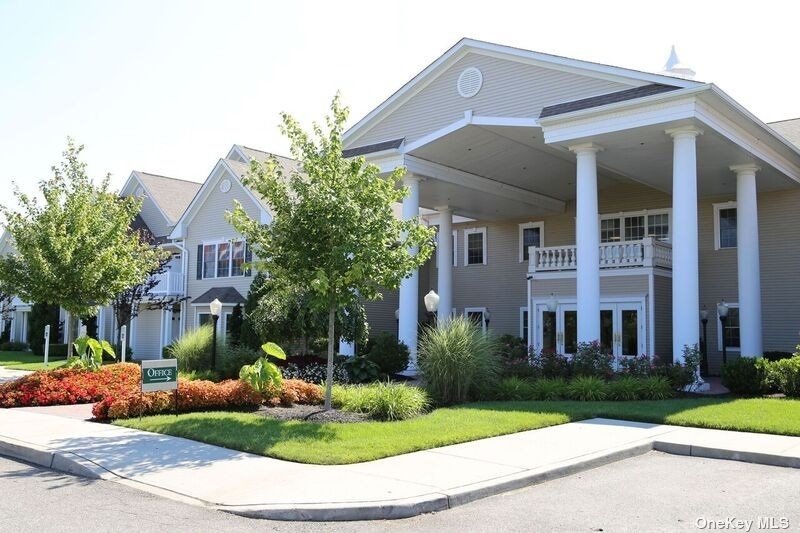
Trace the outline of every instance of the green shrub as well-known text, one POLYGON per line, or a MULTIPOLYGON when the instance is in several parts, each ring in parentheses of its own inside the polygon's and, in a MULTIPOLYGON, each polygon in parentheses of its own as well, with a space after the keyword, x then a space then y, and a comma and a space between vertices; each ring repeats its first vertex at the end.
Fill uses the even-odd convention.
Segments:
MULTIPOLYGON (((60 319, 60 309, 58 305, 53 305, 34 303, 31 308, 28 318, 28 342, 32 351, 36 355, 43 355, 44 351, 43 347, 44 343, 43 333, 46 325, 50 325, 50 339, 59 339, 62 327, 60 319)), ((49 357, 52 353, 52 344, 51 344, 49 357)))
POLYGON ((380 374, 386 376, 390 376, 406 370, 409 360, 409 351, 405 343, 398 341, 395 335, 387 332, 382 332, 376 337, 369 340, 364 351, 363 357, 375 364, 378 368, 380 374))
POLYGON ((67 357, 67 344, 50 344, 48 350, 48 359, 62 359, 67 357))
POLYGON ((9 341, 0 343, 0 351, 24 351, 28 349, 28 345, 23 342, 19 342, 9 341))
POLYGON ((778 391, 789 397, 800 397, 800 356, 796 355, 788 359, 784 359, 770 363, 769 372, 770 380, 777 386, 778 391))
POLYGON ((332 399, 334 407, 342 410, 367 414, 374 419, 389 421, 402 420, 421 415, 426 411, 430 404, 430 400, 425 391, 417 387, 399 383, 394 383, 386 381, 365 385, 334 385, 332 399))
POLYGON ((624 375, 644 377, 649 376, 653 374, 653 362, 649 355, 641 355, 637 356, 623 356, 617 359, 617 372, 624 375))
POLYGON ((535 371, 536 377, 549 378, 568 378, 572 372, 572 365, 570 359, 566 356, 549 351, 542 351, 541 353, 531 353, 531 364, 535 371))
POLYGON ((503 378, 498 382, 495 394, 495 398, 500 401, 522 401, 533 400, 535 396, 532 382, 514 376, 503 378))
POLYGON ((187 381, 207 381, 218 382, 220 381, 220 377, 218 373, 211 370, 195 370, 183 372, 179 370, 179 379, 187 381))
POLYGON ((589 343, 579 343, 575 354, 572 359, 572 370, 574 375, 579 376, 592 376, 607 379, 613 376, 613 363, 614 359, 613 355, 602 348, 599 342, 594 341, 589 343))
POLYGON ((606 399, 607 395, 606 386, 606 382, 601 378, 594 376, 577 376, 567 385, 567 392, 570 399, 581 401, 598 401, 606 399))
POLYGON ((419 359, 419 367, 428 391, 435 401, 444 405, 464 402, 470 399, 478 398, 493 388, 498 378, 499 370, 498 360, 495 356, 495 342, 476 324, 466 317, 454 317, 439 327, 425 329, 420 338, 418 347, 419 359))
POLYGON ((763 354, 763 358, 768 361, 776 361, 790 358, 794 355, 790 352, 778 351, 765 351, 763 354))
POLYGON ((366 383, 374 381, 380 376, 380 368, 376 363, 364 356, 348 357, 343 364, 348 374, 348 381, 352 383, 366 383))
POLYGON ((641 399, 656 400, 662 400, 670 398, 675 395, 675 390, 670 382, 666 377, 660 376, 653 376, 645 378, 639 378, 641 399))
POLYGON ((695 370, 687 365, 683 365, 669 362, 670 363, 659 366, 653 368, 654 375, 665 378, 670 384, 673 390, 682 390, 695 381, 695 370))
POLYGON ((257 351, 241 343, 237 345, 228 344, 220 347, 217 360, 217 366, 220 373, 224 378, 233 379, 237 378, 240 370, 242 366, 253 364, 257 359, 263 355, 263 352, 257 351))
POLYGON ((565 380, 560 378, 544 378, 534 381, 531 386, 532 394, 534 400, 547 401, 551 401, 564 399, 568 397, 567 384, 565 380))
POLYGON ((281 390, 282 378, 281 372, 277 365, 269 360, 270 356, 280 360, 286 360, 286 355, 282 348, 276 344, 271 342, 266 342, 261 348, 265 354, 260 357, 252 364, 242 366, 239 372, 239 379, 249 384, 253 389, 266 396, 273 395, 281 390))
POLYGON ((627 401, 642 399, 644 395, 643 390, 643 379, 631 376, 623 376, 609 382, 606 387, 608 400, 627 401))
POLYGON ((213 339, 213 329, 209 324, 188 332, 172 343, 168 354, 178 360, 178 366, 181 371, 202 370, 206 370, 211 368, 211 351, 213 339))
POLYGON ((761 358, 738 357, 740 358, 728 362, 722 366, 722 384, 730 390, 734 394, 746 396, 756 396, 761 395, 766 391, 767 383, 767 371, 769 362, 761 358))

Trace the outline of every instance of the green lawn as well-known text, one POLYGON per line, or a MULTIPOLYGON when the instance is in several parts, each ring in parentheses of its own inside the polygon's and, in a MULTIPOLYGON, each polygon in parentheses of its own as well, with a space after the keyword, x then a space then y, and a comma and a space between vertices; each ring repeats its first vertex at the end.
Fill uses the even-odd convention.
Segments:
MULTIPOLYGON (((43 356, 36 355, 30 352, 8 351, 0 351, 0 366, 12 369, 25 370, 40 370, 44 369, 43 356)), ((55 359, 50 358, 47 369, 57 368, 65 364, 65 359, 55 359)))
POLYGON ((602 417, 669 424, 800 436, 800 400, 705 398, 656 401, 602 402, 491 402, 470 404, 459 407, 438 409, 427 415, 406 421, 337 424, 333 423, 322 424, 296 421, 278 421, 247 413, 214 412, 156 416, 115 421, 118 425, 187 438, 239 450, 297 462, 319 464, 349 464, 483 438, 533 429, 594 417, 602 417))

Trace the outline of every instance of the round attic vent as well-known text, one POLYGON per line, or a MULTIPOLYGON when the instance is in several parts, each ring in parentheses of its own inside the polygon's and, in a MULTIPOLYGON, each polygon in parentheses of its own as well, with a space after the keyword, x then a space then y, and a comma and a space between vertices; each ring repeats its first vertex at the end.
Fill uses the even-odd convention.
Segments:
POLYGON ((468 98, 475 96, 480 90, 482 86, 483 78, 481 71, 474 67, 468 67, 460 75, 457 82, 457 90, 461 97, 468 98))
POLYGON ((219 187, 220 192, 225 193, 229 192, 231 188, 231 183, 229 179, 225 179, 220 182, 219 187))

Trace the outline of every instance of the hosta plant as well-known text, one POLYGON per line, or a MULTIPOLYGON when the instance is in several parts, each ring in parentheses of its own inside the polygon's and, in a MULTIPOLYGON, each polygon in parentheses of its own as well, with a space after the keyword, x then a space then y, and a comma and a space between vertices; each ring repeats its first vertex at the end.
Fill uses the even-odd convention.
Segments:
POLYGON ((91 370, 97 370, 102 366, 103 354, 106 353, 115 358, 115 353, 113 347, 106 340, 98 340, 84 335, 76 339, 73 344, 76 354, 68 359, 65 366, 68 368, 77 368, 91 370))
POLYGON ((269 342, 261 346, 266 355, 259 358, 251 365, 245 365, 240 369, 239 376, 241 380, 247 382, 257 391, 262 394, 269 393, 281 389, 282 378, 280 369, 275 364, 268 360, 269 355, 281 360, 286 360, 286 355, 282 348, 273 342, 269 342))

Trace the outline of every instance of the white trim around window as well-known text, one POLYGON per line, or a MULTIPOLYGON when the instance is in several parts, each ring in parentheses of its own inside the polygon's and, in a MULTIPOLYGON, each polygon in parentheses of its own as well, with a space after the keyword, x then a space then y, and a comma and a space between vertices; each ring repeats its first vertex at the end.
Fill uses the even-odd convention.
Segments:
POLYGON ((526 333, 529 335, 528 306, 521 306, 519 309, 519 337, 524 340, 526 347, 529 343, 529 339, 526 333))
POLYGON ((525 261, 524 254, 525 254, 524 239, 524 229, 539 228, 539 246, 541 247, 545 246, 544 241, 544 221, 539 222, 528 222, 519 224, 518 236, 519 250, 519 262, 521 263, 525 261))
POLYGON ((203 241, 202 244, 203 249, 202 264, 202 279, 208 279, 238 277, 244 277, 245 273, 243 266, 246 260, 247 252, 247 245, 244 239, 219 239, 221 240, 203 241), (213 248, 214 250, 213 270, 214 269, 213 275, 208 275, 207 267, 213 263, 206 260, 206 248, 213 248), (223 263, 220 259, 220 246, 227 245, 223 253, 227 254, 227 261, 223 263), (238 273, 233 272, 238 269, 238 273))
POLYGON ((465 307, 463 316, 466 318, 469 318, 469 315, 475 313, 473 314, 481 313, 481 322, 482 330, 485 332, 487 328, 486 319, 486 307, 465 307))
MULTIPOLYGON (((723 340, 722 323, 719 319, 719 317, 715 312, 717 324, 717 348, 720 353, 722 350, 723 340)), ((737 313, 737 319, 739 319, 738 311, 739 309, 739 303, 725 302, 729 309, 729 318, 731 309, 736 309, 737 313)), ((725 348, 727 352, 740 352, 740 347, 735 347, 729 346, 725 348)), ((741 325, 736 326, 741 330, 741 325)))
POLYGON ((487 259, 488 250, 487 241, 487 227, 477 227, 475 228, 464 229, 463 245, 464 249, 463 257, 464 261, 464 266, 481 265, 487 265, 487 259), (482 235, 482 262, 469 263, 469 235, 480 234, 482 235))
POLYGON ((627 211, 604 214, 600 214, 601 242, 617 242, 629 240, 639 240, 637 239, 626 239, 625 231, 626 229, 625 220, 629 218, 640 217, 644 218, 643 237, 656 237, 654 233, 650 228, 650 216, 667 215, 667 236, 657 237, 661 240, 671 243, 673 223, 671 208, 664 208, 662 209, 648 209, 637 211, 627 211), (619 220, 619 238, 612 240, 603 240, 603 220, 619 220))
POLYGON ((722 203, 714 203, 713 206, 714 228, 714 242, 715 250, 728 249, 735 249, 735 246, 721 246, 720 231, 721 231, 720 216, 720 211, 728 209, 737 209, 737 204, 734 200, 722 203))

